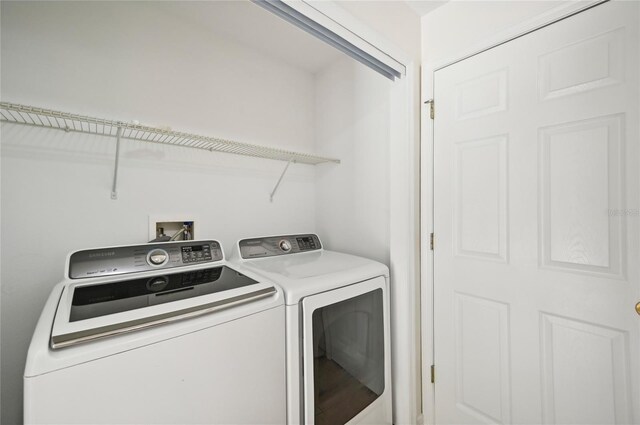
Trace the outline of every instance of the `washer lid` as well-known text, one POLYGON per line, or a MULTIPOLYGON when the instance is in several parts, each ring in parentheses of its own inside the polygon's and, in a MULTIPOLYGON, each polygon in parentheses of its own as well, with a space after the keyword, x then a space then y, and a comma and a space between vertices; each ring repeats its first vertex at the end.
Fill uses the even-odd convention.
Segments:
POLYGON ((113 336, 146 329, 184 319, 193 318, 259 299, 275 295, 278 291, 272 284, 262 283, 226 266, 193 269, 177 273, 146 273, 135 279, 123 280, 106 280, 90 284, 81 283, 68 285, 60 298, 51 333, 51 348, 56 349, 113 336))
POLYGON ((108 282, 94 285, 78 286, 74 288, 70 310, 69 321, 74 322, 146 307, 200 296, 251 285, 259 282, 245 276, 226 266, 218 266, 176 273, 170 273, 116 282, 108 282))
POLYGON ((242 263, 244 267, 257 273, 280 285, 285 293, 285 298, 288 305, 296 304, 304 297, 370 279, 379 276, 389 277, 388 269, 383 263, 352 255, 323 250, 300 253, 294 255, 285 255, 265 258, 246 260, 242 263))

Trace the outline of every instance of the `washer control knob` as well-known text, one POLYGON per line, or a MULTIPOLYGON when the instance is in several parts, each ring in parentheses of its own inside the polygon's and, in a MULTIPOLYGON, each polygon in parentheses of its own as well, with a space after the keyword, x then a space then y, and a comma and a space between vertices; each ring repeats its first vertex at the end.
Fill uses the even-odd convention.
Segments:
POLYGON ((291 251, 292 247, 290 242, 288 240, 284 240, 284 239, 279 242, 279 246, 282 251, 287 252, 291 251))
POLYGON ((155 249, 148 254, 147 259, 148 263, 153 266, 159 266, 165 264, 168 260, 169 256, 167 252, 161 249, 155 249))

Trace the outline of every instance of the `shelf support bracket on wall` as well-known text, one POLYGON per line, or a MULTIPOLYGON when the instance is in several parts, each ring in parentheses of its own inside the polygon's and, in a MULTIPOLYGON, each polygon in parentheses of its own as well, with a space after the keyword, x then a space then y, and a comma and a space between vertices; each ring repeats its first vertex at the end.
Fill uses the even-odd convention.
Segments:
POLYGON ((112 187, 111 195, 111 199, 117 200, 117 182, 119 162, 120 152, 120 145, 122 133, 122 127, 118 126, 116 134, 116 149, 115 158, 114 173, 112 187))
POLYGON ((295 162, 294 158, 291 158, 287 163, 278 180, 273 190, 270 195, 270 202, 273 202, 273 199, 276 192, 280 185, 283 178, 289 167, 292 162, 296 163, 295 162))

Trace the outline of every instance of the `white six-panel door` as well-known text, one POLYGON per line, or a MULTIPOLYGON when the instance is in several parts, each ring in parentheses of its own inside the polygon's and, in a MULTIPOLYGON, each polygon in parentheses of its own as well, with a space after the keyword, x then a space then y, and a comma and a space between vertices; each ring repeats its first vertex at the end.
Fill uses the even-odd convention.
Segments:
POLYGON ((436 423, 631 423, 640 421, 640 317, 633 308, 640 299, 639 279, 640 193, 638 26, 639 2, 613 2, 598 6, 435 72, 434 81, 436 112, 434 124, 434 338, 436 374, 436 423))

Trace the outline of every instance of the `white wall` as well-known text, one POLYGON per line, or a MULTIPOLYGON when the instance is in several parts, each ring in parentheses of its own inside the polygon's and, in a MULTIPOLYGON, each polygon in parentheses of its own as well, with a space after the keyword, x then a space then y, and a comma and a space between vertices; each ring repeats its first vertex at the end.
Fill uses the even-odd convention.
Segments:
MULTIPOLYGON (((118 201, 109 199, 115 139, 3 124, 1 157, 2 225, 1 230, 2 424, 21 423, 23 366, 29 341, 38 316, 51 287, 61 279, 67 252, 86 247, 147 242, 149 214, 195 213, 198 238, 219 238, 228 252, 238 236, 315 231, 315 167, 293 164, 272 203, 268 196, 285 163, 123 140, 118 201)), ((172 126, 176 129, 312 152, 314 147, 314 77, 228 40, 217 39, 189 22, 162 13, 150 3, 2 2, 2 100, 118 119, 172 126)))
POLYGON ((389 264, 389 170, 390 106, 390 81, 349 58, 344 58, 317 75, 316 80, 316 150, 323 155, 342 159, 340 165, 323 165, 318 167, 316 207, 317 211, 317 228, 326 245, 332 249, 367 257, 389 264))

